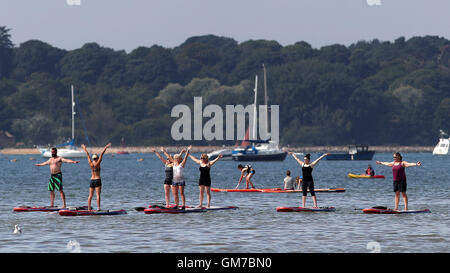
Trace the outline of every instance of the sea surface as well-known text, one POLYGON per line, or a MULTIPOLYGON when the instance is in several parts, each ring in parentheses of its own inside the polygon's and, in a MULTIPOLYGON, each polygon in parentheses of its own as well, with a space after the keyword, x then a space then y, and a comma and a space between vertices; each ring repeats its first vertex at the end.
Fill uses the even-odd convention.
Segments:
MULTIPOLYGON (((301 195, 297 193, 232 193, 212 192, 212 206, 239 206, 238 210, 219 211, 185 214, 156 214, 150 215, 135 211, 134 207, 163 203, 164 166, 154 154, 135 154, 125 155, 105 155, 102 165, 102 209, 127 209, 126 215, 106 216, 63 217, 56 213, 38 212, 13 212, 13 207, 23 205, 38 206, 49 205, 49 194, 47 190, 49 166, 37 167, 33 165, 46 160, 36 155, 0 155, 0 253, 66 253, 71 252, 94 253, 114 253, 119 252, 142 253, 171 253, 175 252, 214 253, 366 253, 370 252, 401 253, 449 252, 450 238, 449 230, 450 157, 437 157, 427 153, 403 153, 404 160, 411 162, 421 161, 423 166, 407 168, 409 209, 429 208, 433 213, 390 215, 369 215, 362 213, 361 209, 378 205, 393 207, 394 201, 391 168, 374 164, 376 160, 392 161, 392 153, 376 153, 372 161, 320 161, 313 172, 316 188, 344 187, 346 191, 342 193, 316 193, 319 206, 335 206, 336 212, 294 213, 282 213, 275 210, 279 206, 300 206, 301 195), (369 163, 374 167, 376 174, 386 175, 386 179, 348 179, 347 173, 363 173, 369 163), (22 234, 13 233, 16 224, 21 226, 22 234)), ((64 164, 62 168, 64 189, 68 206, 87 205, 90 177, 90 171, 86 158, 78 164, 64 164)), ((286 170, 290 169, 294 177, 301 174, 301 168, 289 154, 284 162, 250 162, 256 170, 253 180, 255 186, 267 188, 282 187, 286 170)), ((218 188, 235 188, 240 174, 237 167, 238 162, 220 160, 211 168, 212 186, 218 188)), ((198 179, 199 175, 198 165, 189 159, 185 168, 187 205, 197 206, 199 201, 198 179)), ((55 205, 61 205, 60 193, 56 192, 55 205)), ((308 194, 307 205, 312 206, 312 200, 308 194)), ((313 160, 321 154, 312 154, 313 160)), ((96 208, 95 195, 92 204, 96 208)))

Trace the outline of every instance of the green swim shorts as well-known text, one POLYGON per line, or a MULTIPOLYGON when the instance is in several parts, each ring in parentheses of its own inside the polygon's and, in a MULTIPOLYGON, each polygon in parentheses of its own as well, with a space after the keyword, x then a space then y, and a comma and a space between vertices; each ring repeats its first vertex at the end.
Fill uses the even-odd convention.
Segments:
POLYGON ((62 179, 62 173, 59 173, 55 174, 51 174, 51 176, 49 180, 48 189, 50 191, 54 191, 55 189, 59 191, 63 190, 62 179))

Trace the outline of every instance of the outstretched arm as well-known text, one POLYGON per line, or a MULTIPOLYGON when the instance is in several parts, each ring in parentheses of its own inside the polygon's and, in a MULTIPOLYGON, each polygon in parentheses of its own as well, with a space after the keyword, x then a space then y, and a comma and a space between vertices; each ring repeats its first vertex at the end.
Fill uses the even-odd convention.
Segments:
POLYGON ((422 165, 420 161, 416 163, 411 163, 404 161, 402 161, 402 165, 405 167, 421 166, 422 165))
POLYGON ((65 163, 70 163, 75 164, 81 162, 79 160, 75 161, 69 159, 63 158, 61 158, 61 161, 65 163))
POLYGON ((293 156, 296 161, 301 165, 302 165, 305 163, 299 159, 298 158, 293 152, 288 152, 289 154, 293 156))
POLYGON ((386 162, 376 161, 376 164, 381 165, 392 167, 394 163, 395 162, 386 162))
POLYGON ((311 167, 314 167, 320 160, 329 155, 329 153, 325 153, 327 154, 324 154, 311 163, 311 167))
POLYGON ((34 165, 36 166, 43 166, 51 164, 50 163, 50 159, 45 162, 37 164, 34 165))

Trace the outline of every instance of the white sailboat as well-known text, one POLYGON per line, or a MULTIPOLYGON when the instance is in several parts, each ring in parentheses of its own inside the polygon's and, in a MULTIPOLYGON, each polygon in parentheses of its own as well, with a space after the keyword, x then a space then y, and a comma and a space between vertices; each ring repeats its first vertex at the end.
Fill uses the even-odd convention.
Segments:
MULTIPOLYGON (((245 147, 241 148, 237 148, 232 151, 232 156, 234 160, 239 161, 282 161, 287 157, 287 152, 280 150, 277 142, 269 140, 267 141, 256 140, 249 140, 252 144, 252 146, 245 147)), ((252 133, 253 139, 257 138, 256 126, 257 122, 257 86, 258 78, 256 74, 255 81, 255 85, 254 112, 253 131, 252 133)), ((264 97, 265 105, 269 106, 268 105, 267 87, 266 80, 266 71, 263 63, 264 77, 264 85, 265 93, 264 97)))
POLYGON ((450 137, 442 130, 440 130, 440 136, 438 144, 437 144, 433 150, 432 154, 435 155, 449 155, 450 137))
MULTIPOLYGON (((74 98, 74 88, 72 84, 71 88, 72 108, 72 134, 71 138, 67 143, 61 144, 55 146, 57 149, 57 155, 62 157, 73 158, 85 157, 86 153, 83 151, 78 149, 75 145, 75 138, 74 134, 75 130, 74 126, 75 122, 74 120, 76 112, 74 110, 75 105, 74 98), (60 147, 65 147, 63 148, 58 148, 60 147)), ((51 157, 51 148, 39 148, 38 146, 38 149, 42 155, 42 156, 47 158, 51 157)))

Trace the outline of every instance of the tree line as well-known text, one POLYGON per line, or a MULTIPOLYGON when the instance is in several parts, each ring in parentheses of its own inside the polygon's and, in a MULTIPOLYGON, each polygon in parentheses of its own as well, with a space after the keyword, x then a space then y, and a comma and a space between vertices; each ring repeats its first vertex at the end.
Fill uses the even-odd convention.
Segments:
MULTIPOLYGON (((0 129, 11 133, 20 141, 29 146, 61 143, 71 136, 71 106, 70 85, 74 85, 77 104, 76 143, 85 143, 85 130, 93 145, 102 145, 108 141, 118 145, 123 137, 128 145, 168 145, 185 144, 171 139, 170 129, 176 119, 170 116, 171 108, 178 104, 193 105, 193 96, 202 96, 203 104, 232 105, 248 105, 253 103, 254 76, 259 75, 259 87, 263 86, 262 63, 266 67, 269 105, 280 105, 280 141, 282 145, 300 146, 305 145, 343 145, 355 143, 366 143, 372 145, 435 145, 440 128, 450 133, 450 41, 442 37, 432 36, 406 38, 400 37, 394 41, 357 41, 349 46, 336 44, 314 48, 304 40, 284 47, 274 40, 250 40, 240 43, 231 38, 208 35, 189 38, 179 46, 168 48, 157 45, 149 47, 141 46, 129 52, 104 47, 96 43, 88 43, 75 50, 64 50, 39 40, 30 40, 17 45, 13 44, 7 26, 0 28, 0 129)), ((225 141, 195 141, 194 145, 221 144, 235 144, 225 141)), ((263 89, 259 88, 258 104, 263 104, 263 89)))

